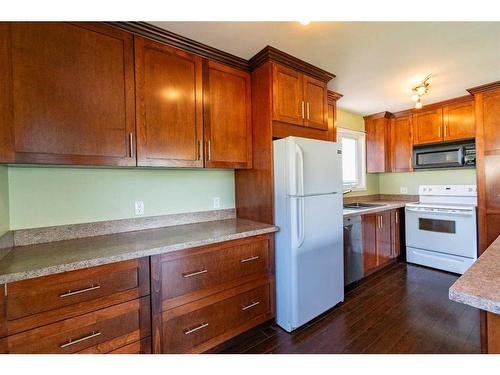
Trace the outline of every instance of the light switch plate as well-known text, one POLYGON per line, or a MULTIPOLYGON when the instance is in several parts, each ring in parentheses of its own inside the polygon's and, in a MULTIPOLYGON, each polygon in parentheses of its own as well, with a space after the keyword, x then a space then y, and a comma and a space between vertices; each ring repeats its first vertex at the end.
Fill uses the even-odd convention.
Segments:
POLYGON ((142 201, 136 201, 135 204, 135 215, 144 215, 144 202, 142 201))
POLYGON ((215 209, 219 209, 221 204, 221 200, 220 197, 214 197, 213 200, 213 208, 215 209))
POLYGON ((400 193, 403 194, 408 194, 408 188, 404 186, 401 186, 400 189, 400 193))

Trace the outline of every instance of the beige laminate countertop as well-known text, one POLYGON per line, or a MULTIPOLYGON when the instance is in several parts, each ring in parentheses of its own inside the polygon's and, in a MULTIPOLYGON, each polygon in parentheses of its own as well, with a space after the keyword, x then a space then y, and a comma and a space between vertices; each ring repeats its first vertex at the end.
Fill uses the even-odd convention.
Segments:
POLYGON ((406 201, 380 200, 376 200, 372 201, 364 201, 361 203, 378 204, 383 205, 381 206, 369 208, 359 209, 344 209, 343 214, 344 218, 352 217, 360 215, 367 214, 376 213, 399 208, 405 207, 406 204, 411 202, 406 201))
POLYGON ((466 304, 496 314, 500 314, 500 238, 499 236, 479 258, 449 289, 449 298, 454 301, 466 304))
POLYGON ((275 232, 279 229, 275 226, 242 219, 228 219, 222 220, 172 226, 168 227, 113 234, 10 248, 3 251, 4 255, 0 258, 0 285, 26 279, 96 266, 121 261, 155 255, 188 248, 275 232))

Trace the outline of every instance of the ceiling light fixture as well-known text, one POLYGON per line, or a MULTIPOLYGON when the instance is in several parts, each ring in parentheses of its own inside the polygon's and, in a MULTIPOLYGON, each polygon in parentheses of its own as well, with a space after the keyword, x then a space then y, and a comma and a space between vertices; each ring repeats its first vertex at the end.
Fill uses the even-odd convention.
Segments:
POLYGON ((431 76, 430 73, 421 83, 411 89, 413 94, 411 98, 415 103, 415 108, 417 109, 421 109, 423 105, 422 104, 421 100, 424 95, 428 92, 429 88, 430 85, 428 81, 431 76))
POLYGON ((301 24, 301 25, 306 26, 310 23, 310 21, 305 19, 297 21, 301 24))

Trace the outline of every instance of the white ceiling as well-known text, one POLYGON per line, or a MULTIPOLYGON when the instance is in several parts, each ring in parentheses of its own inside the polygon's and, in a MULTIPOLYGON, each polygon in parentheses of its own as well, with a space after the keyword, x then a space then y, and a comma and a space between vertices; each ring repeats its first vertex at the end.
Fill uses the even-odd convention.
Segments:
POLYGON ((335 74, 336 78, 329 83, 329 88, 345 95, 338 103, 338 107, 364 115, 384 111, 397 111, 412 107, 410 88, 428 74, 432 74, 430 91, 423 100, 425 104, 468 94, 465 89, 494 81, 500 80, 500 22, 313 22, 306 26, 293 22, 151 22, 160 27, 241 57, 249 59, 264 47, 270 45, 335 74))

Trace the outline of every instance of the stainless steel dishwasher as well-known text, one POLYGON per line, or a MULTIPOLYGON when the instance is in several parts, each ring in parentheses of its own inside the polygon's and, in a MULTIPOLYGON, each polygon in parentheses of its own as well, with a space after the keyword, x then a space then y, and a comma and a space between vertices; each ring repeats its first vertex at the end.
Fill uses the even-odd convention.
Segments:
POLYGON ((361 215, 344 218, 344 284, 347 285, 361 279, 364 273, 363 260, 362 235, 361 215))

